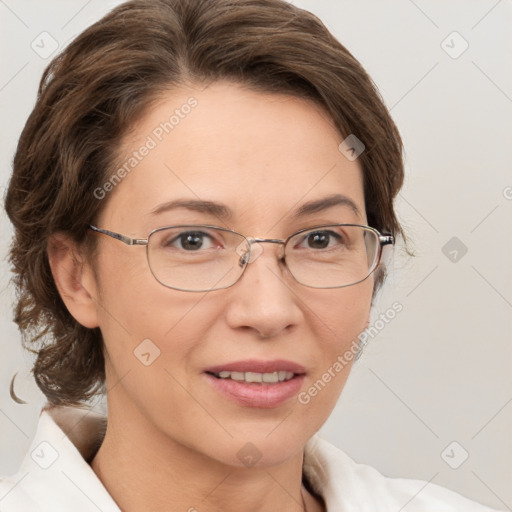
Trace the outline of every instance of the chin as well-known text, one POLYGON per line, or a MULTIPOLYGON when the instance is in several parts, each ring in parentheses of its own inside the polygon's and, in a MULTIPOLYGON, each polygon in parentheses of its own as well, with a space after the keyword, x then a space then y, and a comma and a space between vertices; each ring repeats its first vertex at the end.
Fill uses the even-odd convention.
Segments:
POLYGON ((216 458, 221 462, 228 465, 241 468, 246 467, 268 468, 278 466, 297 456, 302 453, 303 448, 308 439, 303 436, 291 436, 285 431, 278 433, 279 426, 275 432, 268 435, 271 430, 264 430, 264 432, 253 433, 237 436, 228 441, 216 458))

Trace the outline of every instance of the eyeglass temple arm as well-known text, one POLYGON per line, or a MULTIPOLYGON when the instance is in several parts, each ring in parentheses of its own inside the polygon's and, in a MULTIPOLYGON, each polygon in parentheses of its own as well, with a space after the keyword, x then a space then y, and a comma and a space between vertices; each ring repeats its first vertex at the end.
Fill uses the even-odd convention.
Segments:
POLYGON ((379 241, 381 245, 382 246, 389 245, 393 245, 395 241, 394 236, 392 235, 379 235, 379 241))
POLYGON ((145 239, 134 239, 118 233, 96 227, 92 225, 87 226, 92 230, 102 234, 104 234, 120 241, 128 245, 147 245, 149 240, 145 239))

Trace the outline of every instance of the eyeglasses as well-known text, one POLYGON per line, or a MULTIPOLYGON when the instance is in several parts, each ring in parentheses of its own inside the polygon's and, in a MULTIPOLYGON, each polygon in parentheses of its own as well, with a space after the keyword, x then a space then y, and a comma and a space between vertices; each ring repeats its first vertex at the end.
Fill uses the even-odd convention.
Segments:
POLYGON ((238 281, 249 264, 261 254, 263 248, 253 244, 268 243, 281 244, 279 259, 286 263, 287 268, 295 280, 305 286, 315 288, 336 288, 354 285, 368 278, 379 265, 383 246, 394 244, 394 236, 384 235, 374 228, 355 224, 330 224, 299 230, 284 240, 247 237, 231 230, 211 225, 180 225, 157 228, 150 232, 146 239, 136 239, 90 225, 89 229, 113 238, 131 246, 136 245, 145 246, 149 267, 156 280, 166 287, 184 291, 209 291, 228 288, 238 281))

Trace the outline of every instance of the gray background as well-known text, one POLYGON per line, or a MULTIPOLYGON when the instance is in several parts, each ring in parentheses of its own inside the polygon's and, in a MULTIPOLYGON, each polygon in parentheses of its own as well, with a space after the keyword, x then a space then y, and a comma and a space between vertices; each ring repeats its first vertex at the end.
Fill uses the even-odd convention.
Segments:
MULTIPOLYGON (((357 363, 336 409, 320 433, 359 462, 372 465, 386 475, 421 479, 440 484, 493 507, 512 510, 512 371, 512 263, 512 69, 509 62, 512 55, 512 2, 508 0, 393 1, 295 0, 294 4, 313 11, 366 67, 378 86, 402 134, 406 148, 407 180, 396 205, 417 256, 411 260, 398 247, 390 276, 374 310, 375 319, 397 300, 404 308, 371 339, 361 359, 357 363), (467 452, 469 458, 456 469, 449 467, 458 465, 467 452)), ((98 0, 0 0, 1 69, 0 74, 0 148, 2 197, 7 183, 16 140, 33 105, 40 75, 52 56, 40 56, 31 46, 50 52, 53 43, 61 49, 77 34, 119 2, 98 0)), ((20 337, 11 319, 13 298, 6 257, 11 228, 3 212, 0 217, 0 334, 0 474, 15 472, 29 444, 44 399, 29 377, 31 357, 20 349, 20 337), (29 404, 20 406, 9 399, 9 382, 15 371, 19 373, 16 390, 29 404)))

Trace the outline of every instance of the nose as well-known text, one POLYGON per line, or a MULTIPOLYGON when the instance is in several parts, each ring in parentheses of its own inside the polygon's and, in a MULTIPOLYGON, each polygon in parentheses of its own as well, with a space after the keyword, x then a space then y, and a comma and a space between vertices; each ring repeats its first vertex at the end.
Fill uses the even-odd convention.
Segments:
POLYGON ((282 245, 253 242, 251 259, 239 281, 229 288, 230 298, 227 314, 227 320, 230 326, 235 329, 253 330, 261 337, 270 338, 290 330, 300 322, 301 312, 294 290, 295 284, 282 258, 282 245))

